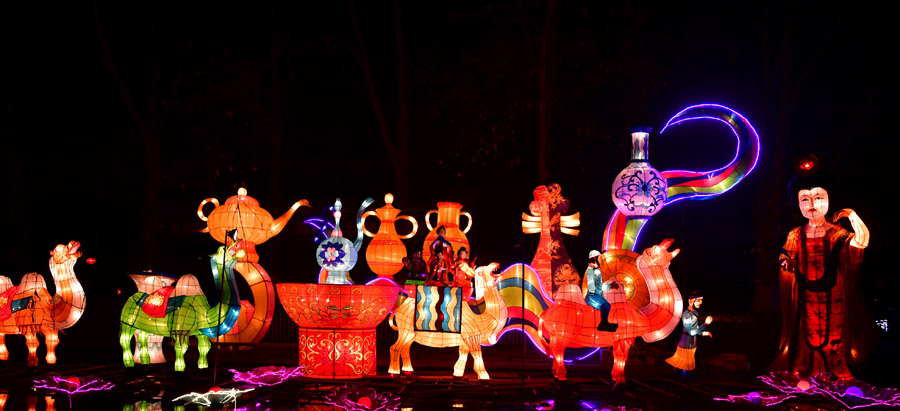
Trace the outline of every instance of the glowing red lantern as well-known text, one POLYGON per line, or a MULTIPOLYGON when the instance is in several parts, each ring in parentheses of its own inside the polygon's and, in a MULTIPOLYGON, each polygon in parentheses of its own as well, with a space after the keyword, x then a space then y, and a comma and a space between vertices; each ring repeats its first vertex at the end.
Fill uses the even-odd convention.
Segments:
POLYGON ((398 287, 386 281, 379 281, 390 285, 350 285, 285 283, 277 285, 278 296, 286 312, 299 327, 299 365, 305 368, 307 377, 325 379, 353 379, 376 374, 376 340, 375 327, 388 316, 398 296, 398 287))

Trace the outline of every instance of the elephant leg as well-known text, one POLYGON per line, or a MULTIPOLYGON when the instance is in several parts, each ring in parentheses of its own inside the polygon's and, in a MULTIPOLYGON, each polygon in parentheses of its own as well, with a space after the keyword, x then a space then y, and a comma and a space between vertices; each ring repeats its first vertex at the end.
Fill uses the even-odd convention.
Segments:
POLYGON ((29 331, 25 333, 26 340, 26 344, 29 353, 27 363, 29 367, 34 367, 38 366, 38 360, 36 352, 39 345, 39 341, 35 332, 33 331, 29 331))
POLYGON ((123 362, 126 367, 134 367, 134 358, 132 354, 131 347, 131 340, 134 333, 134 328, 123 323, 122 322, 119 340, 121 348, 123 349, 123 362))
POLYGON ((459 345, 459 357, 453 368, 453 377, 463 377, 470 350, 468 345, 465 341, 461 341, 459 345))
POLYGON ((186 366, 184 356, 187 350, 189 343, 189 337, 185 336, 177 336, 175 339, 175 346, 176 360, 174 366, 175 371, 180 372, 184 371, 186 366))
POLYGON ((149 364, 151 363, 149 351, 148 346, 149 333, 142 331, 138 333, 138 339, 140 346, 140 362, 143 364, 149 364))
POLYGON ((473 338, 470 342, 470 349, 473 357, 474 363, 473 367, 478 376, 479 380, 486 380, 490 379, 489 375, 484 365, 482 348, 480 342, 482 337, 478 336, 477 338, 473 337, 473 338))
POLYGON ((630 348, 633 343, 633 339, 622 339, 613 341, 613 349, 614 363, 612 373, 612 378, 616 384, 625 383, 624 370, 630 348))
POLYGON ((198 369, 204 369, 208 367, 207 355, 211 347, 211 343, 210 338, 205 335, 201 334, 197 336, 199 357, 198 360, 198 369))
POLYGON ((55 352, 55 349, 59 342, 58 330, 54 329, 45 329, 44 332, 46 349, 47 351, 46 356, 46 360, 48 364, 55 364, 57 359, 55 352))
POLYGON ((5 334, 1 333, 0 334, 0 360, 7 360, 9 355, 5 342, 5 334))

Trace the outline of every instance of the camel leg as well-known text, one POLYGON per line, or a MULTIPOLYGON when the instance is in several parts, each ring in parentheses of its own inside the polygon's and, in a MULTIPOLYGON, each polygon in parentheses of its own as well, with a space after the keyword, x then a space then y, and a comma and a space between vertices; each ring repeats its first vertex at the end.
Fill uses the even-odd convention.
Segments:
POLYGON ((391 347, 391 363, 389 369, 389 373, 396 374, 400 374, 400 364, 401 358, 403 364, 402 371, 407 372, 413 372, 413 369, 409 353, 411 345, 415 337, 415 333, 411 330, 401 329, 398 330, 398 339, 391 347))
POLYGON ((134 360, 131 349, 131 340, 134 333, 134 328, 123 323, 122 323, 121 327, 120 336, 120 345, 123 350, 123 362, 126 367, 134 367, 134 360))
POLYGON ((47 364, 55 364, 57 358, 55 353, 55 349, 59 342, 58 330, 54 329, 45 329, 44 332, 46 349, 47 349, 46 358, 47 364))
POLYGON ((465 341, 461 341, 459 345, 459 357, 453 368, 453 377, 463 377, 470 350, 468 345, 465 341))
POLYGON ((201 334, 197 336, 199 357, 198 360, 198 369, 204 369, 208 367, 207 355, 211 347, 211 343, 210 338, 205 335, 201 334))
POLYGON ((175 371, 181 372, 185 370, 186 364, 184 358, 184 354, 186 353, 189 343, 189 336, 179 336, 181 335, 175 337, 175 346, 176 360, 174 366, 175 371))
POLYGON ((26 340, 26 344, 29 353, 27 363, 29 367, 38 367, 38 360, 36 352, 39 345, 39 341, 35 332, 29 331, 25 333, 26 340))
POLYGON ((633 343, 633 339, 622 339, 613 341, 613 347, 614 363, 612 373, 612 378, 616 384, 625 383, 624 370, 630 348, 633 343))
POLYGON ((474 361, 474 365, 473 367, 478 376, 479 380, 486 380, 490 379, 489 375, 484 365, 483 357, 482 352, 482 348, 480 342, 482 337, 479 336, 475 337, 471 337, 469 343, 469 347, 474 361))
POLYGON ((548 348, 548 353, 552 356, 553 360, 552 372, 555 378, 559 380, 566 380, 567 375, 567 371, 565 367, 565 356, 564 358, 565 349, 569 342, 569 339, 564 339, 559 335, 551 335, 548 348))
POLYGON ((148 346, 149 333, 142 331, 138 334, 138 338, 140 346, 140 362, 143 364, 151 364, 150 357, 148 346))
POLYGON ((7 360, 9 355, 5 342, 5 334, 1 333, 0 334, 0 360, 7 360))

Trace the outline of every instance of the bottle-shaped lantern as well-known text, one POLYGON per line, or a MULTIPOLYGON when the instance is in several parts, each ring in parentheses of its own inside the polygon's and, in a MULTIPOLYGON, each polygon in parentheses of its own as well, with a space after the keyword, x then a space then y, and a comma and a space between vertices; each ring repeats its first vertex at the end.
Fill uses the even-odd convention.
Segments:
POLYGON ((398 216, 401 210, 392 207, 393 195, 389 192, 384 198, 386 205, 373 211, 367 211, 363 216, 363 224, 368 216, 375 216, 381 221, 377 234, 373 234, 363 227, 365 235, 373 238, 368 247, 366 254, 367 264, 374 273, 382 277, 391 277, 403 268, 402 258, 407 256, 407 251, 401 239, 408 239, 416 234, 418 226, 415 218, 408 216, 398 216), (407 235, 401 236, 396 232, 395 221, 406 218, 412 225, 412 229, 407 235))
POLYGON ((631 130, 632 146, 631 163, 617 175, 612 187, 612 200, 619 211, 630 218, 648 218, 655 214, 664 206, 667 196, 667 182, 661 173, 650 165, 648 161, 648 147, 651 127, 637 127, 631 130))
POLYGON ((471 250, 469 247, 469 243, 465 235, 471 229, 472 223, 472 217, 470 213, 461 211, 462 205, 458 203, 450 202, 437 202, 438 209, 427 211, 425 218, 426 226, 430 231, 425 240, 423 247, 423 260, 428 261, 432 254, 431 248, 432 244, 438 237, 438 229, 444 227, 446 231, 443 238, 451 243, 454 252, 458 251, 461 247, 466 247, 471 256, 471 250), (467 217, 468 222, 466 229, 460 230, 460 216, 467 217), (432 227, 429 217, 433 213, 437 213, 437 226, 432 227))
POLYGON ((357 214, 357 241, 351 241, 343 236, 340 224, 342 204, 338 197, 334 207, 335 229, 331 232, 331 236, 320 243, 316 251, 317 263, 329 273, 323 283, 332 284, 353 285, 348 273, 356 264, 358 259, 358 252, 361 247, 364 236, 362 222, 364 210, 375 200, 368 198, 363 201, 357 214))

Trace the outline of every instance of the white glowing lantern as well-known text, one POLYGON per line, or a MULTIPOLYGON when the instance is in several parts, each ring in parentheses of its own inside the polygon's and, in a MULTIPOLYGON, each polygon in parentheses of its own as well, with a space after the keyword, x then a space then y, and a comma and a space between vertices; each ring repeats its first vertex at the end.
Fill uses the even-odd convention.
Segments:
POLYGON ((658 212, 665 204, 667 197, 667 181, 663 174, 651 166, 648 161, 648 153, 649 139, 651 128, 647 127, 639 127, 632 130, 632 148, 631 163, 619 173, 613 184, 612 191, 612 200, 618 210, 628 217, 641 218, 648 218, 658 212))

